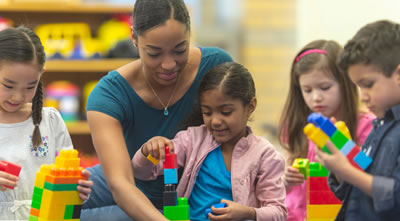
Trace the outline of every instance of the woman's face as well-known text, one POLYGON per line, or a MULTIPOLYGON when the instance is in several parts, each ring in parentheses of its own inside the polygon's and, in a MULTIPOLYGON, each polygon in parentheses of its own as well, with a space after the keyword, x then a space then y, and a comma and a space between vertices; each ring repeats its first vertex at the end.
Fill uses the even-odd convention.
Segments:
POLYGON ((146 31, 133 40, 137 45, 144 72, 149 80, 154 84, 165 86, 174 84, 177 80, 179 75, 182 71, 187 63, 189 51, 189 46, 190 33, 184 24, 173 19, 169 19, 163 24, 155 27, 146 31))

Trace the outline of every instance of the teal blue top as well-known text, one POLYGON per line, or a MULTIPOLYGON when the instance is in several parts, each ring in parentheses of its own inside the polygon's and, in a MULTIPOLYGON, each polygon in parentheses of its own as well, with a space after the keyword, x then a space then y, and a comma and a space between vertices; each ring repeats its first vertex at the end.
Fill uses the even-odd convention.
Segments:
POLYGON ((189 199, 190 211, 190 220, 199 220, 204 221, 209 219, 205 214, 205 210, 215 204, 220 203, 221 199, 224 199, 233 201, 231 179, 231 172, 227 170, 224 161, 221 149, 222 148, 218 147, 210 152, 205 159, 202 164, 197 177, 191 194, 189 199))
MULTIPOLYGON (((197 91, 200 81, 207 72, 212 68, 222 63, 232 61, 232 57, 228 53, 221 49, 212 47, 201 48, 201 60, 196 77, 192 85, 181 99, 168 108, 169 116, 164 116, 164 110, 155 109, 143 101, 124 78, 116 71, 112 71, 102 78, 88 97, 87 106, 86 111, 96 111, 104 113, 120 121, 128 151, 131 158, 144 142, 155 136, 163 136, 169 138, 173 138, 177 132, 179 123, 190 114, 194 101, 197 96, 197 91)), ((161 175, 156 181, 144 181, 136 179, 136 184, 149 198, 157 208, 162 208, 163 177, 161 175)))

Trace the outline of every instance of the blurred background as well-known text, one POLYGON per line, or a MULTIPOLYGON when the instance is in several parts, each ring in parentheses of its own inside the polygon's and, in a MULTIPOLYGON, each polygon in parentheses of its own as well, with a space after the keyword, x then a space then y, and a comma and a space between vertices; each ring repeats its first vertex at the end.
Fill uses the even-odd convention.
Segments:
MULTIPOLYGON (((230 0, 186 0, 192 18, 193 44, 199 46, 214 46, 222 48, 229 52, 235 60, 245 65, 253 75, 256 83, 258 102, 258 107, 251 123, 256 134, 265 136, 278 146, 276 138, 276 128, 287 94, 290 65, 298 50, 310 41, 323 38, 335 40, 343 45, 352 37, 359 28, 368 23, 382 18, 400 22, 400 1, 394 0, 230 0)), ((46 105, 57 107, 67 124, 76 148, 89 155, 94 153, 94 151, 84 113, 86 98, 98 80, 108 72, 128 62, 137 57, 137 53, 130 40, 130 16, 135 0, 0 0, 0 29, 9 26, 16 26, 23 24, 35 30, 44 44, 48 60, 46 64, 47 71, 43 78, 46 88, 46 105)))

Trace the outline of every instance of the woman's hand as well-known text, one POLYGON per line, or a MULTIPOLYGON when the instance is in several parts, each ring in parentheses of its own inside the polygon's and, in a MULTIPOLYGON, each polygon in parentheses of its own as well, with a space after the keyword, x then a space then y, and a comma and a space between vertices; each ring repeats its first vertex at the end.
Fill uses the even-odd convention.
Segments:
POLYGON ((162 160, 163 162, 165 159, 165 146, 169 146, 169 149, 170 153, 174 153, 174 147, 172 141, 164 137, 158 136, 152 138, 142 145, 141 150, 143 154, 143 155, 147 157, 150 154, 153 158, 162 160))
MULTIPOLYGON (((77 190, 78 190, 80 199, 84 201, 89 199, 91 191, 91 187, 93 186, 93 181, 89 180, 79 180, 77 190)), ((82 171, 82 175, 86 177, 89 179, 91 175, 89 171, 85 169, 83 170, 82 171)))
POLYGON ((255 220, 256 218, 256 213, 254 209, 255 208, 245 206, 241 204, 231 201, 222 199, 220 203, 226 203, 227 206, 223 208, 219 208, 211 207, 212 213, 209 213, 208 216, 209 220, 214 221, 227 220, 225 221, 244 220, 255 220), (218 215, 213 215, 216 214, 218 215))
POLYGON ((0 171, 0 191, 4 191, 8 189, 7 188, 6 186, 16 187, 19 179, 18 177, 8 173, 0 171))
POLYGON ((304 175, 298 171, 298 169, 288 166, 283 177, 283 180, 286 188, 288 188, 299 185, 303 184, 305 180, 304 177, 304 175))

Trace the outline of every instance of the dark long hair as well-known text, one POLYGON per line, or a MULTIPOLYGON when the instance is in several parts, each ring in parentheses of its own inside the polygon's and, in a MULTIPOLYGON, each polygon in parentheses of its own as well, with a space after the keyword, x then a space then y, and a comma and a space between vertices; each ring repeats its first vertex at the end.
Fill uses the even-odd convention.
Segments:
MULTIPOLYGON (((9 61, 27 63, 35 62, 39 65, 40 71, 43 67, 45 62, 45 54, 44 49, 40 40, 38 36, 30 29, 23 26, 16 28, 10 28, 0 31, 0 61, 9 61)), ((39 81, 34 97, 32 101, 32 115, 33 123, 35 126, 32 137, 32 145, 35 147, 40 146, 42 142, 39 126, 42 120, 43 92, 42 83, 39 81)))

